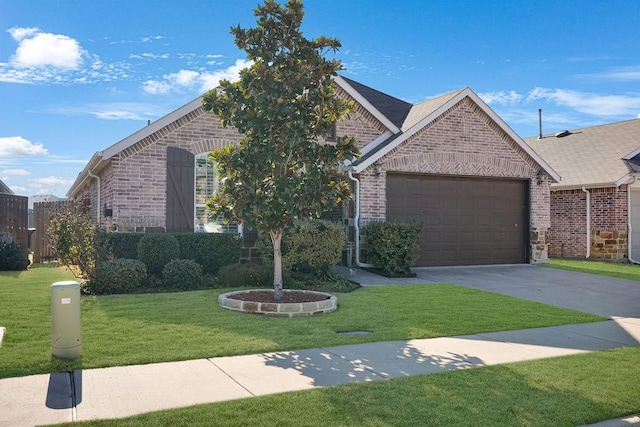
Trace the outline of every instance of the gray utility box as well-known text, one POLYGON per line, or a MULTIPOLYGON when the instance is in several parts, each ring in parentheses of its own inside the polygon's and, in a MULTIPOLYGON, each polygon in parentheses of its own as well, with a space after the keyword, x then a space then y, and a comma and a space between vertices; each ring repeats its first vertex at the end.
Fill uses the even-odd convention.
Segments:
POLYGON ((81 357, 81 321, 80 298, 80 285, 74 281, 62 281, 51 284, 51 306, 52 328, 52 354, 58 358, 67 359, 75 359, 81 357))

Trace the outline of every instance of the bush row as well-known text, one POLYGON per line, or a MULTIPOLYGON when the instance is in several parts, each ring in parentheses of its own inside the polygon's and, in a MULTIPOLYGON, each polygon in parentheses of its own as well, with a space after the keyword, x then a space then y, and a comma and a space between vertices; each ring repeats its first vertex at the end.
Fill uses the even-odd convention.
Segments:
POLYGON ((96 240, 96 247, 101 249, 98 258, 104 260, 124 258, 141 260, 146 264, 150 274, 160 275, 165 264, 172 259, 191 259, 202 266, 203 274, 217 274, 220 267, 237 262, 240 256, 241 242, 237 235, 220 233, 180 233, 176 234, 122 233, 110 233, 103 231, 99 231, 96 240), (144 236, 145 240, 141 255, 139 251, 139 242, 144 236))

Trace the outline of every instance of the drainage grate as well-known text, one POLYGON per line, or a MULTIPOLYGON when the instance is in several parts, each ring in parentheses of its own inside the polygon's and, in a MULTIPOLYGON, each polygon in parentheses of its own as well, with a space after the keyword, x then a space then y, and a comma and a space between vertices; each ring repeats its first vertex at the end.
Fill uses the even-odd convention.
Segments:
POLYGON ((351 336, 366 335, 370 335, 374 332, 370 331, 363 330, 359 330, 357 331, 349 331, 337 332, 337 335, 342 336, 351 336))

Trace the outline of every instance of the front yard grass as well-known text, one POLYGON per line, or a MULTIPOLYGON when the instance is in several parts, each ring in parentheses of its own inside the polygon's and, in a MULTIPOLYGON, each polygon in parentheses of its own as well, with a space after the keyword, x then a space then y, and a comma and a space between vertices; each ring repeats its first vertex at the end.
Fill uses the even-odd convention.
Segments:
POLYGON ((246 426, 307 426, 328 425, 351 426, 410 426, 414 425, 451 426, 572 426, 589 424, 608 419, 631 415, 640 411, 640 387, 637 374, 640 363, 640 347, 627 348, 549 359, 355 384, 237 400, 145 414, 125 419, 89 422, 80 424, 99 426, 246 426))
POLYGON ((541 264, 541 266, 580 272, 611 277, 640 281, 640 265, 624 263, 595 261, 587 260, 561 259, 551 259, 549 264, 541 264))
POLYGON ((57 281, 74 279, 70 273, 62 268, 36 267, 26 272, 0 272, 0 325, 7 328, 4 345, 0 350, 0 378, 81 369, 300 349, 378 341, 401 340, 517 329, 607 320, 601 317, 501 295, 447 284, 365 288, 346 294, 338 294, 339 310, 331 314, 300 318, 266 318, 228 311, 217 306, 217 296, 229 289, 168 293, 82 297, 82 358, 75 361, 61 361, 51 356, 50 284, 57 281), (338 331, 367 330, 373 333, 367 336, 337 336, 338 331))

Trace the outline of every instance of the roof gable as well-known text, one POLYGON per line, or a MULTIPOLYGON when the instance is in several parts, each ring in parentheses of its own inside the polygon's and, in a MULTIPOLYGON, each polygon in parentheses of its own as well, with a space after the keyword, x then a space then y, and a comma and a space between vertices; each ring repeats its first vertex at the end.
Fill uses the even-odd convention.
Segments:
POLYGON ((376 147, 370 149, 357 161, 352 164, 354 172, 358 173, 371 165, 434 121, 452 107, 467 97, 474 103, 514 141, 521 148, 556 181, 560 181, 560 175, 519 136, 485 103, 469 87, 449 93, 413 106, 402 127, 401 131, 378 143, 376 147))
POLYGON ((572 130, 560 137, 553 135, 545 135, 542 139, 533 137, 524 140, 562 175, 563 182, 551 185, 553 189, 592 187, 618 186, 625 183, 632 178, 630 174, 637 172, 640 156, 640 118, 615 123, 572 130))
POLYGON ((340 77, 354 89, 376 109, 398 128, 401 128, 404 121, 413 106, 412 104, 389 95, 345 77, 340 77))

